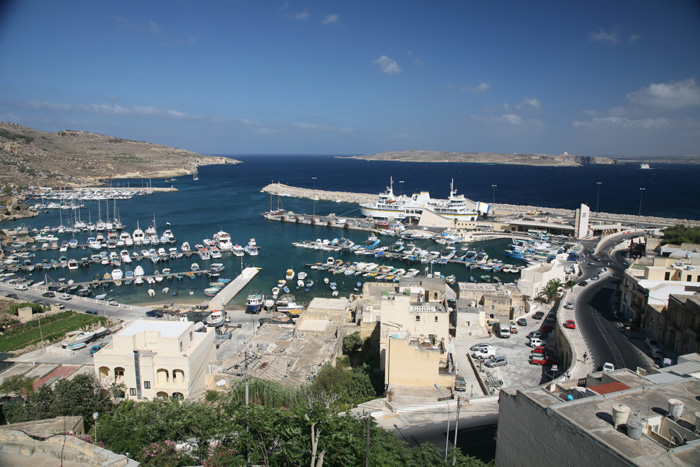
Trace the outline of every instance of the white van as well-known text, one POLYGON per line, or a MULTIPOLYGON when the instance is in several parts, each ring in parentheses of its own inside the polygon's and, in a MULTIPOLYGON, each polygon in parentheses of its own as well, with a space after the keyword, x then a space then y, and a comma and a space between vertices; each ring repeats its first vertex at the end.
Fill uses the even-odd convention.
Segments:
POLYGON ((502 338, 509 338, 510 336, 510 328, 509 324, 505 323, 495 323, 493 326, 494 333, 495 333, 497 337, 502 338))

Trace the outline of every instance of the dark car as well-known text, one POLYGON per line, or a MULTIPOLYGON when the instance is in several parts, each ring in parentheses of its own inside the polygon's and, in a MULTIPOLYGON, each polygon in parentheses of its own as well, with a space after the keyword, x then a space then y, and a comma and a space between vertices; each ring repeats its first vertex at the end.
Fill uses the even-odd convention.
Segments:
POLYGON ((6 295, 7 298, 16 299, 16 300, 19 299, 18 295, 14 293, 10 293, 6 295))
POLYGON ((98 315, 98 311, 94 310, 86 310, 85 313, 87 314, 94 315, 98 315))
POLYGON ((544 313, 540 311, 538 311, 533 315, 533 319, 537 320, 542 319, 542 318, 544 315, 544 313))
POLYGON ((521 318, 517 320, 517 324, 520 326, 527 326, 527 320, 525 318, 521 318))
POLYGON ((554 328, 553 326, 545 324, 544 324, 540 327, 539 331, 544 334, 546 334, 552 332, 554 328))
POLYGON ((159 318, 163 317, 163 313, 159 311, 155 310, 151 310, 146 312, 146 316, 151 317, 159 318))
POLYGON ((57 295, 53 292, 49 291, 42 294, 42 297, 53 298, 57 295))
POLYGON ((585 281, 581 281, 576 285, 583 286, 587 286, 587 282, 585 281))

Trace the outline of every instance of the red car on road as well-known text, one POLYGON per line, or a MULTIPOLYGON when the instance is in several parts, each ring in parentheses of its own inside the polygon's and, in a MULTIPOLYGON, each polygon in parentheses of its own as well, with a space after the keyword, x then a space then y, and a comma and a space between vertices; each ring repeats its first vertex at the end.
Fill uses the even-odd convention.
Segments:
POLYGON ((548 351, 547 350, 545 346, 539 346, 532 349, 533 354, 534 353, 540 354, 544 354, 548 351))
POLYGON ((564 324, 563 326, 566 328, 571 329, 575 329, 576 327, 574 320, 567 320, 564 324))
POLYGON ((557 364, 560 364, 560 360, 554 356, 548 355, 544 355, 532 354, 529 359, 531 364, 541 365, 545 366, 549 366, 557 364))

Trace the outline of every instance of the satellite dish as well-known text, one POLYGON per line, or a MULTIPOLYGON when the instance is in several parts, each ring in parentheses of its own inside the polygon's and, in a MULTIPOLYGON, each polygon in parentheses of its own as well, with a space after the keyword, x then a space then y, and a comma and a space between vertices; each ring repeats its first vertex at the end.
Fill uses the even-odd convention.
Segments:
POLYGON ((684 437, 680 435, 677 431, 673 429, 669 429, 670 434, 672 439, 677 446, 682 446, 684 445, 686 441, 684 437))

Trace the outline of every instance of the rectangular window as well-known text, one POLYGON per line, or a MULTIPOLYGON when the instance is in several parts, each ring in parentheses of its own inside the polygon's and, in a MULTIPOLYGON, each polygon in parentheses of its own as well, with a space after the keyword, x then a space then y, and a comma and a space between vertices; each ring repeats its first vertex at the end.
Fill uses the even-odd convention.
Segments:
POLYGON ((435 316, 435 322, 439 322, 439 317, 437 316, 435 316))
POLYGON ((416 315, 416 322, 420 322, 420 315, 416 315))
POLYGON ((144 381, 144 387, 145 389, 149 389, 151 388, 150 383, 150 381, 144 381))
POLYGON ((129 391, 131 396, 135 396, 136 394, 136 389, 131 387, 129 391))
POLYGON ((665 280, 670 280, 670 272, 666 272, 665 275, 665 280))
POLYGON ((693 277, 689 274, 688 273, 686 281, 690 282, 691 281, 691 277, 693 277))

